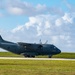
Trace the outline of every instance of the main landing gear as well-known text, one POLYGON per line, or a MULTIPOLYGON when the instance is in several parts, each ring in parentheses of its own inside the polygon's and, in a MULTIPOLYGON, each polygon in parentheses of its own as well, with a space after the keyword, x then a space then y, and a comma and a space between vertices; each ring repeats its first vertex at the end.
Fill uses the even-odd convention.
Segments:
POLYGON ((24 57, 32 58, 36 58, 35 57, 34 55, 24 55, 24 57))
POLYGON ((47 56, 50 58, 52 58, 52 55, 47 56))

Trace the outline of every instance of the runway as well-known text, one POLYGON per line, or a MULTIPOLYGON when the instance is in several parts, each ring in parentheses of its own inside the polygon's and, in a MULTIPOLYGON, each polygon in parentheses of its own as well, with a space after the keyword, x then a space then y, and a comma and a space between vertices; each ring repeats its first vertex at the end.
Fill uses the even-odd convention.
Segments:
POLYGON ((63 60, 68 61, 66 60, 75 61, 75 59, 71 59, 63 58, 28 58, 16 57, 0 57, 0 59, 7 59, 12 60, 10 59, 19 60, 63 60))

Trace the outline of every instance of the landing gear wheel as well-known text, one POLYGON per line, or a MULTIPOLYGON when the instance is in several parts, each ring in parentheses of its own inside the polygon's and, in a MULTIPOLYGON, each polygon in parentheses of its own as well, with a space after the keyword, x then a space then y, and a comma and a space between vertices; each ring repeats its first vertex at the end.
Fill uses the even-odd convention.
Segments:
POLYGON ((34 56, 30 56, 34 58, 36 57, 34 56))
POLYGON ((49 55, 49 58, 52 58, 52 55, 49 55))
POLYGON ((26 57, 31 58, 35 58, 35 56, 33 55, 23 55, 26 57))

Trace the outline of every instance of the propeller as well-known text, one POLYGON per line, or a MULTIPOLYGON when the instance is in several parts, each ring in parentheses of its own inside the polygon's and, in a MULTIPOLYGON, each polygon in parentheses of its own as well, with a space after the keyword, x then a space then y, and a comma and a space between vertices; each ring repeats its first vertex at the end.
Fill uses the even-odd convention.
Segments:
MULTIPOLYGON (((48 42, 48 40, 46 40, 46 42, 44 44, 47 44, 48 42)), ((41 38, 40 40, 40 44, 43 44, 41 41, 41 38)))
MULTIPOLYGON (((42 43, 40 38, 40 44, 38 48, 42 48, 43 46, 43 43, 42 43)), ((46 42, 44 44, 47 44, 48 40, 46 40, 46 42)))
POLYGON ((40 40, 40 44, 42 44, 41 39, 40 40))
POLYGON ((45 40, 47 41, 43 44, 47 44, 48 42, 48 40, 45 40))

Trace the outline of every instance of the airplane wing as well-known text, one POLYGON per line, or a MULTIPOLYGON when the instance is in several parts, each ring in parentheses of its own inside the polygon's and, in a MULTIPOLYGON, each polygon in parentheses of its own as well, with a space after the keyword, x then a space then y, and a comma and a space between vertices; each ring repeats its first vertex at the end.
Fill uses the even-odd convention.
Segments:
POLYGON ((28 43, 18 42, 19 45, 24 46, 31 46, 33 44, 28 43))
POLYGON ((33 47, 40 48, 44 46, 40 44, 37 44, 33 43, 35 44, 29 43, 18 42, 18 44, 22 46, 32 47, 35 48, 33 47))

